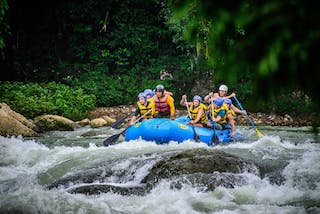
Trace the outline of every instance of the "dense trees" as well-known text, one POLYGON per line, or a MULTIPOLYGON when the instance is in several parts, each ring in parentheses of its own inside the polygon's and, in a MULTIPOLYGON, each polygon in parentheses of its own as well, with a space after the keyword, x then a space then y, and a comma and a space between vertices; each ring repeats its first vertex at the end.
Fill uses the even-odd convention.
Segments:
POLYGON ((174 12, 173 21, 184 23, 185 38, 195 43, 202 39, 202 45, 206 47, 205 54, 216 71, 216 80, 225 79, 232 84, 236 83, 247 74, 247 80, 255 90, 253 101, 259 98, 265 99, 272 97, 278 98, 280 93, 296 91, 301 91, 312 97, 316 112, 319 106, 318 88, 320 83, 320 70, 318 62, 320 41, 320 25, 317 23, 320 17, 316 4, 311 1, 290 0, 282 1, 257 1, 253 0, 231 1, 187 0, 170 1, 174 12))
POLYGON ((284 112, 289 110, 303 112, 310 103, 310 96, 314 107, 319 107, 319 96, 317 96, 317 86, 319 82, 319 67, 317 63, 320 32, 317 22, 319 16, 313 3, 294 0, 279 1, 273 0, 268 2, 251 0, 236 1, 182 0, 177 1, 155 0, 146 1, 140 0, 86 0, 68 1, 60 0, 45 2, 33 1, 13 1, 1 0, 0 5, 0 68, 3 73, 2 80, 43 83, 54 82, 65 84, 76 90, 80 88, 86 93, 96 96, 95 105, 101 106, 123 104, 135 101, 136 94, 145 88, 152 88, 160 82, 164 84, 178 96, 183 92, 189 92, 194 79, 202 78, 205 72, 211 74, 215 83, 228 83, 247 105, 252 101, 252 110, 259 110, 284 112), (160 70, 170 71, 176 79, 162 82, 158 79, 160 70), (269 99, 267 105, 256 105, 258 98, 269 99))

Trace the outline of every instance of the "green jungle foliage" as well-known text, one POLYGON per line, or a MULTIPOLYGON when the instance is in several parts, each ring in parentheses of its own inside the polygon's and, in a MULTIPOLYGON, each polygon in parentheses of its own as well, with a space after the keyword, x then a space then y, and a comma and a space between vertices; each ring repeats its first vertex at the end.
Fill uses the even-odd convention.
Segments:
POLYGON ((82 89, 71 88, 63 84, 52 82, 45 84, 32 83, 26 84, 18 82, 13 83, 3 82, 0 86, 0 102, 3 102, 9 105, 13 110, 18 112, 28 118, 33 118, 40 115, 47 114, 57 114, 75 120, 84 119, 87 115, 88 111, 94 109, 96 104, 94 95, 90 95, 84 94, 82 89))
MULTIPOLYGON (((6 72, 6 80, 13 82, 13 87, 3 81, 0 88, 9 94, 1 93, 1 101, 6 102, 14 109, 31 117, 44 113, 58 113, 71 118, 79 117, 94 106, 111 106, 136 102, 137 94, 147 88, 154 89, 157 84, 163 84, 168 90, 173 92, 177 104, 182 94, 190 94, 194 84, 198 80, 211 78, 215 84, 214 91, 221 84, 227 84, 231 92, 235 92, 243 105, 249 111, 273 111, 279 113, 304 112, 302 106, 307 106, 308 112, 311 100, 315 99, 312 93, 302 87, 280 90, 272 85, 274 78, 276 83, 297 78, 305 85, 304 79, 313 75, 309 73, 300 78, 300 71, 304 71, 303 64, 315 57, 308 55, 308 49, 320 35, 315 30, 305 35, 302 27, 294 25, 303 21, 291 22, 300 18, 310 9, 310 3, 303 4, 299 1, 288 1, 288 8, 294 11, 301 6, 301 13, 289 13, 288 19, 281 16, 285 4, 271 1, 270 5, 244 0, 229 5, 228 1, 213 4, 212 1, 172 1, 175 5, 169 8, 166 0, 152 0, 148 1, 136 0, 87 0, 25 1, 9 1, 5 0, 0 2, 0 70, 6 72), (170 72, 175 77, 171 80, 159 80, 160 74, 163 70, 170 72), (285 79, 277 74, 278 70, 285 70, 285 79), (279 93, 267 96, 269 89, 279 93), (277 22, 269 17, 278 17, 281 21, 277 22), (300 45, 289 41, 302 41, 300 45), (262 103, 257 101, 259 97, 263 99, 262 103), (272 34, 268 31, 275 28, 272 34), (293 73, 288 73, 291 67, 293 73), (292 97, 296 93, 301 95, 292 97)), ((306 28, 312 26, 313 21, 308 19, 306 28)), ((305 69, 310 72, 312 63, 305 69)), ((311 16, 315 15, 311 9, 311 16)), ((313 79, 319 80, 316 75, 313 79)))
MULTIPOLYGON (((216 70, 215 81, 224 81, 230 85, 239 85, 242 73, 247 73, 249 78, 247 81, 255 91, 252 95, 251 103, 253 106, 260 101, 270 100, 270 106, 275 98, 277 100, 276 104, 284 107, 276 107, 279 111, 290 110, 286 105, 294 105, 291 109, 295 109, 295 103, 289 104, 290 94, 301 91, 311 97, 313 112, 318 112, 320 101, 318 93, 320 77, 318 58, 319 58, 320 32, 318 21, 320 17, 317 7, 316 2, 296 0, 279 1, 275 0, 267 1, 253 1, 249 0, 235 1, 188 0, 180 0, 176 1, 169 1, 173 14, 169 22, 183 26, 183 37, 191 43, 200 43, 205 50, 205 54, 212 67, 216 70), (288 96, 281 100, 283 89, 288 96)), ((301 99, 300 105, 310 105, 310 100, 301 99)))

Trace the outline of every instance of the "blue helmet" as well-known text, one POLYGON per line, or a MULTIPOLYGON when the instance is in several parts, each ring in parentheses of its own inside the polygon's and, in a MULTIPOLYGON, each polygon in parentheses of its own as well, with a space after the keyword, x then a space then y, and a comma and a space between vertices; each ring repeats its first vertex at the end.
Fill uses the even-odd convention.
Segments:
POLYGON ((146 99, 146 94, 142 92, 143 93, 139 93, 138 95, 138 99, 141 97, 143 97, 146 101, 147 97, 146 99))
POLYGON ((229 105, 233 104, 232 103, 231 99, 224 99, 224 102, 229 105))
POLYGON ((198 95, 196 95, 193 97, 193 101, 196 100, 197 100, 201 103, 202 102, 202 98, 198 95))
POLYGON ((214 103, 218 106, 222 106, 224 102, 224 99, 219 97, 215 99, 214 98, 214 103))
POLYGON ((150 89, 145 89, 144 92, 146 96, 149 95, 152 97, 154 94, 154 92, 150 89))

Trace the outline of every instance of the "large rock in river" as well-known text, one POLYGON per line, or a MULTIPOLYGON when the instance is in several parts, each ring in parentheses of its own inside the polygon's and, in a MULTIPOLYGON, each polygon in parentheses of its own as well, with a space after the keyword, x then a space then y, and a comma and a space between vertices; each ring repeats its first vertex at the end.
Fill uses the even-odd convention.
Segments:
POLYGON ((8 105, 4 103, 0 103, 0 135, 3 136, 17 136, 21 135, 22 136, 28 137, 39 136, 36 132, 37 128, 35 124, 30 121, 22 115, 12 110, 8 105))
MULTIPOLYGON (((245 185, 247 181, 243 174, 245 172, 251 173, 259 175, 259 169, 252 163, 230 154, 216 150, 210 149, 192 149, 185 151, 173 151, 156 154, 145 154, 140 157, 125 158, 125 160, 118 159, 100 163, 100 164, 68 174, 56 180, 52 183, 48 182, 46 187, 50 188, 68 189, 70 193, 98 194, 111 191, 124 195, 130 194, 139 195, 144 195, 151 191, 157 184, 163 180, 167 180, 172 188, 180 188, 184 185, 192 185, 204 190, 213 190, 218 186, 223 186, 227 188, 232 188, 235 186, 245 185), (136 185, 128 187, 120 184, 128 181, 123 178, 130 179, 137 177, 141 177, 140 181, 135 181, 136 185), (140 175, 135 175, 134 171, 145 171, 145 168, 150 168, 144 176, 140 175), (120 170, 115 165, 121 165, 124 160, 127 167, 120 170), (151 167, 149 163, 153 163, 151 167)), ((49 171, 39 176, 39 180, 51 180, 52 178, 50 169, 49 171)))
POLYGON ((53 131, 53 130, 66 131, 72 131, 75 129, 73 128, 79 127, 79 125, 73 121, 67 118, 60 116, 56 115, 52 115, 48 114, 49 115, 44 115, 34 118, 34 122, 39 128, 40 132, 53 131))

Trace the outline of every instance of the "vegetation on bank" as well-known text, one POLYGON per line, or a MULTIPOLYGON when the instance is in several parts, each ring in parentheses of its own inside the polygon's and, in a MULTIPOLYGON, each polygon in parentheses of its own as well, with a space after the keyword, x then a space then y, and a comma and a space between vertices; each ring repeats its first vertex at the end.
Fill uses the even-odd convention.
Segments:
MULTIPOLYGON (((52 82, 39 84, 40 83, 30 83, 26 84, 19 82, 4 82, 0 83, 0 102, 4 102, 10 106, 13 110, 22 114, 28 118, 32 118, 44 114, 57 114, 75 120, 79 120, 85 118, 89 112, 99 106, 112 106, 133 103, 136 101, 136 94, 142 89, 132 84, 131 92, 129 89, 126 96, 122 96, 123 85, 125 82, 119 81, 106 77, 97 79, 85 75, 69 86, 64 84, 52 82)), ((292 114, 307 115, 311 113, 310 102, 309 98, 300 92, 287 95, 281 95, 276 99, 261 106, 260 112, 271 112, 279 114, 292 114)), ((149 85, 151 89, 157 83, 172 85, 172 83, 167 82, 149 81, 149 85)), ((130 83, 134 82, 135 78, 125 77, 119 77, 130 83)), ((179 107, 178 101, 181 99, 175 93, 176 106, 179 107)), ((171 91, 175 92, 173 85, 171 91)))
POLYGON ((208 1, 124 0, 73 0, 69 1, 59 0, 49 3, 34 1, 11 1, 5 0, 0 2, 0 70, 5 73, 0 84, 0 102, 5 102, 15 110, 29 118, 46 113, 55 113, 74 119, 84 117, 89 109, 102 106, 111 106, 134 103, 137 94, 146 88, 153 88, 160 83, 173 92, 176 102, 185 93, 192 97, 191 91, 196 81, 211 79, 216 85, 209 90, 217 89, 219 84, 227 84, 231 92, 235 92, 240 101, 249 112, 272 112, 280 114, 309 114, 318 110, 318 76, 309 73, 318 68, 313 47, 319 42, 319 35, 316 19, 318 13, 311 3, 289 0, 282 4, 275 0, 268 2, 237 1, 231 4, 224 2, 212 4, 208 1), (170 72, 174 79, 159 80, 160 71, 170 72))
POLYGON ((30 84, 4 82, 4 83, 0 85, 0 102, 4 102, 10 106, 13 110, 22 114, 28 118, 32 118, 44 114, 56 114, 77 120, 85 118, 88 111, 95 108, 96 96, 85 94, 81 88, 71 88, 63 84, 59 84, 52 82, 47 84, 29 83, 30 84))

